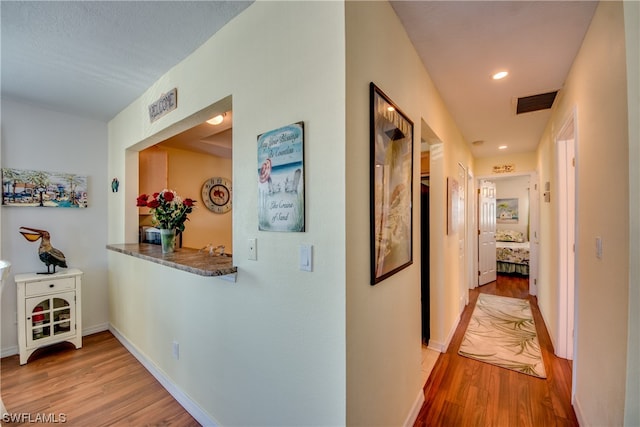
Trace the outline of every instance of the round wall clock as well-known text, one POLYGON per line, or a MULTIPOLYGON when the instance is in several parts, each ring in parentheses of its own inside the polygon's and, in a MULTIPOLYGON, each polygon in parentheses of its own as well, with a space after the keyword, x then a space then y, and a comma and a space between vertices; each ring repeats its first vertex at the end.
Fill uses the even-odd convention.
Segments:
POLYGON ((232 204, 232 190, 231 181, 225 178, 219 177, 213 177, 204 182, 202 189, 202 198, 205 205, 208 209, 215 213, 225 213, 231 210, 232 204))

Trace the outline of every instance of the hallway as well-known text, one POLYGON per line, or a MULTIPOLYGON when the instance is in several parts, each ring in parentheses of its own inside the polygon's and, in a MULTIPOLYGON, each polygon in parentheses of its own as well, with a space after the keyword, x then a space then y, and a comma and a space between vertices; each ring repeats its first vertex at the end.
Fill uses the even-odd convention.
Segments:
POLYGON ((571 362, 556 357, 546 328, 537 305, 537 299, 528 295, 528 282, 527 278, 499 275, 496 281, 470 291, 470 302, 465 309, 447 352, 441 354, 424 388, 425 400, 414 426, 530 426, 577 426, 578 422, 571 404, 571 362), (479 293, 484 293, 517 298, 529 298, 548 377, 544 380, 459 356, 457 352, 472 314, 479 293))

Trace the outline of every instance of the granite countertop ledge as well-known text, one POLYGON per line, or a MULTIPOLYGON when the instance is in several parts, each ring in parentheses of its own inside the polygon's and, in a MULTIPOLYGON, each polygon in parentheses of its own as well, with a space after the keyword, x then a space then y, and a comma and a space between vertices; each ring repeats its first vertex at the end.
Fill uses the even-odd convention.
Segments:
POLYGON ((168 254, 163 254, 160 245, 155 245, 142 243, 140 244, 108 244, 107 249, 177 269, 203 276, 223 276, 232 275, 235 283, 235 275, 238 269, 232 265, 232 257, 226 256, 211 256, 206 252, 202 252, 196 249, 188 248, 179 248, 175 252, 168 254))

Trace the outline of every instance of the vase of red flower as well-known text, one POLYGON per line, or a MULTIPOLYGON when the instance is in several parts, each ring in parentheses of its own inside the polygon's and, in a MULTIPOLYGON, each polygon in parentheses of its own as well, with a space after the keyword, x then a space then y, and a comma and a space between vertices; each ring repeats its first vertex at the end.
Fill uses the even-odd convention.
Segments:
POLYGON ((152 223, 160 229, 162 248, 163 253, 169 253, 174 251, 175 245, 175 238, 176 232, 182 232, 185 228, 185 223, 188 219, 188 214, 191 213, 194 207, 195 201, 189 198, 182 199, 176 192, 172 190, 165 189, 158 193, 155 193, 151 196, 144 194, 137 197, 137 207, 149 207, 152 215, 152 223))
POLYGON ((162 252, 163 254, 167 253, 171 253, 175 251, 175 247, 176 229, 160 229, 160 236, 162 252))

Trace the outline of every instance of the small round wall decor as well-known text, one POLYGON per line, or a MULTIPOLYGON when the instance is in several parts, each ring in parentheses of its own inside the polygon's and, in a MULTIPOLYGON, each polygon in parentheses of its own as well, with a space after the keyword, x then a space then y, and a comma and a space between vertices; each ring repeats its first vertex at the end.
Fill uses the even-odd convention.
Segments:
POLYGON ((202 189, 202 196, 203 202, 208 209, 215 213, 225 213, 231 210, 232 204, 232 190, 231 181, 222 177, 213 177, 204 182, 202 189))

